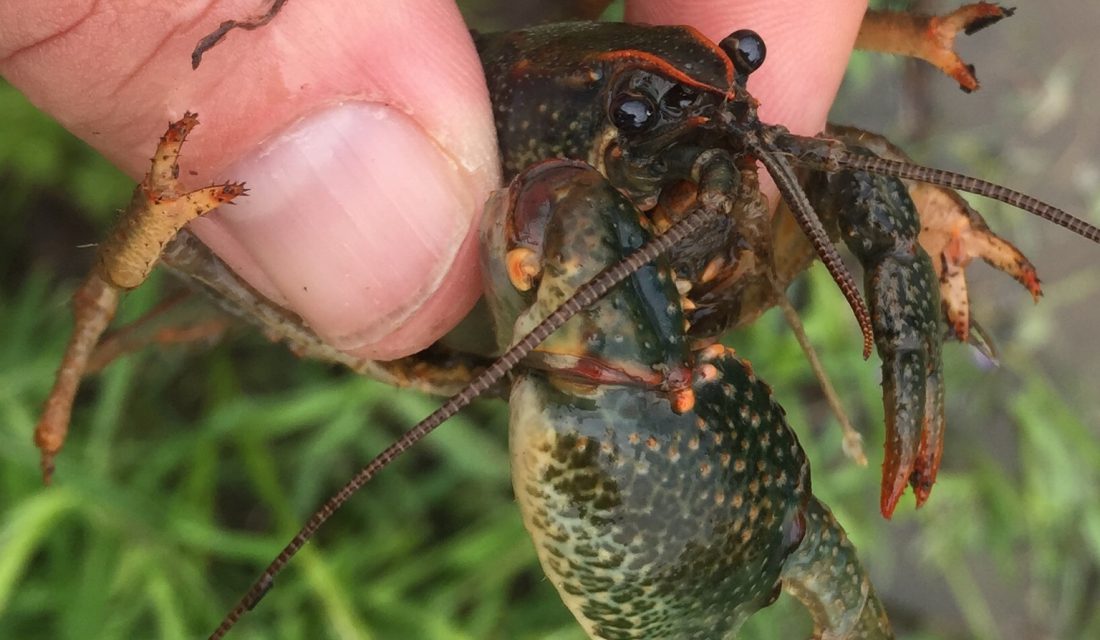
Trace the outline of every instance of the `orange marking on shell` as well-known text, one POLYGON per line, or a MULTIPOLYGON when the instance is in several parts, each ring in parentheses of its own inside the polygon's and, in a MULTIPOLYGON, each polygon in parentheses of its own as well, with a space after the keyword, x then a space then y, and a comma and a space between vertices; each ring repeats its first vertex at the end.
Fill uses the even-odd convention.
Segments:
POLYGON ((521 78, 531 66, 531 61, 527 59, 520 59, 513 66, 510 71, 510 74, 513 79, 521 78))
POLYGON ((525 247, 521 247, 508 251, 505 262, 510 282, 518 291, 528 291, 533 287, 535 279, 540 273, 538 256, 535 251, 525 247))
MULTIPOLYGON (((666 60, 658 55, 647 52, 635 50, 623 50, 599 53, 591 57, 597 60, 614 62, 627 61, 639 62, 642 67, 657 71, 685 85, 702 90, 709 93, 725 96, 731 99, 735 97, 734 93, 731 89, 712 86, 693 78, 671 64, 666 60)), ((732 65, 723 52, 722 57, 730 65, 727 70, 729 75, 727 82, 732 86, 732 65)), ((705 42, 710 41, 700 36, 705 42)))
POLYGON ((695 403, 695 395, 692 389, 688 388, 673 391, 669 393, 669 400, 671 408, 674 413, 681 414, 685 413, 693 408, 695 403))
POLYGON ((734 80, 735 70, 732 61, 723 49, 703 34, 697 29, 691 26, 686 25, 681 27, 705 46, 711 49, 713 53, 723 61, 726 72, 725 77, 728 85, 732 85, 734 80))
POLYGON ((706 347, 700 351, 700 357, 705 360, 712 360, 720 358, 727 352, 727 348, 723 345, 719 343, 715 343, 706 347))
POLYGON ((708 364, 703 364, 698 369, 698 373, 701 380, 705 382, 713 382, 719 379, 719 370, 714 365, 708 364))

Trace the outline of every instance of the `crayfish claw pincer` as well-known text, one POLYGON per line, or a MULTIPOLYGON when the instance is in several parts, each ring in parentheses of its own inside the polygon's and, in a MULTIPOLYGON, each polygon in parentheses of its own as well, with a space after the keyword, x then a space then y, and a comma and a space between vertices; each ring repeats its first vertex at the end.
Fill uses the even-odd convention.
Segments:
POLYGON ((904 183, 899 180, 855 171, 831 173, 824 205, 835 210, 843 238, 864 267, 864 287, 873 323, 876 348, 882 361, 882 377, 886 438, 880 508, 884 516, 890 517, 907 485, 915 487, 918 506, 927 499, 936 476, 942 454, 945 419, 941 350, 943 332, 938 279, 931 260, 918 241, 922 221, 904 183))
POLYGON ((179 180, 179 155, 189 133, 198 123, 198 115, 187 111, 180 119, 171 123, 154 152, 149 172, 135 188, 130 205, 116 221, 107 237, 98 247, 95 265, 73 297, 74 328, 53 385, 35 429, 34 441, 41 452, 41 464, 44 482, 48 485, 54 468, 54 459, 66 440, 74 400, 81 381, 88 369, 94 350, 113 319, 122 294, 142 284, 160 260, 166 246, 188 222, 247 193, 244 183, 225 183, 188 191, 179 180))
POLYGON ((954 50, 955 39, 960 33, 970 35, 1013 15, 1016 9, 1002 7, 994 3, 979 2, 968 4, 941 16, 924 15, 889 11, 868 11, 857 38, 856 48, 909 56, 925 60, 958 82, 961 89, 968 93, 978 89, 980 85, 976 77, 974 66, 964 61, 954 50))

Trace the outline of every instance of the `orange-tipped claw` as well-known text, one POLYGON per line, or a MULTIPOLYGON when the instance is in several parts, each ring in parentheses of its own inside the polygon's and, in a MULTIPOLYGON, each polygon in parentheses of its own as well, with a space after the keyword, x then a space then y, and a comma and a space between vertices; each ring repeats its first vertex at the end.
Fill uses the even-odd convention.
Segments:
POLYGON ((940 16, 933 16, 887 11, 868 11, 862 24, 856 43, 857 48, 913 57, 927 61, 958 82, 961 89, 969 93, 979 88, 973 65, 966 63, 954 50, 955 39, 960 32, 969 35, 1014 14, 1014 10, 984 1, 962 6, 951 13, 940 16))
POLYGON ((880 507, 883 515, 890 518, 907 485, 918 487, 919 502, 926 499, 934 481, 942 449, 943 425, 942 412, 943 398, 941 349, 944 332, 938 278, 932 260, 918 242, 922 223, 919 212, 904 185, 880 176, 841 172, 829 178, 838 212, 841 235, 864 268, 865 288, 875 346, 881 359, 886 438, 880 507))
POLYGON ((933 185, 915 184, 910 187, 910 193, 919 211, 922 227, 919 239, 921 245, 931 257, 939 280, 939 287, 945 314, 953 335, 961 342, 968 342, 975 322, 970 313, 969 293, 966 278, 966 269, 975 258, 979 258, 995 268, 1008 274, 1026 288, 1036 302, 1042 295, 1041 284, 1034 266, 1015 246, 992 231, 979 213, 954 191, 933 185))
POLYGON ((897 354, 892 360, 884 355, 883 372, 883 397, 886 428, 886 435, 880 507, 883 515, 889 519, 913 475, 920 450, 925 421, 924 412, 926 380, 923 354, 916 351, 897 354))
POLYGON ((920 347, 908 350, 893 350, 889 344, 880 344, 880 354, 883 358, 883 395, 887 434, 883 467, 880 509, 885 518, 890 518, 907 486, 913 486, 918 508, 929 498, 942 458, 946 422, 944 411, 944 390, 939 333, 925 331, 920 347))
POLYGON ((937 354, 926 382, 926 390, 925 417, 920 446, 913 472, 910 478, 910 484, 913 488, 916 496, 916 503, 918 508, 926 502, 933 486, 942 460, 946 424, 944 402, 944 387, 942 371, 938 354, 938 346, 936 344, 937 354))

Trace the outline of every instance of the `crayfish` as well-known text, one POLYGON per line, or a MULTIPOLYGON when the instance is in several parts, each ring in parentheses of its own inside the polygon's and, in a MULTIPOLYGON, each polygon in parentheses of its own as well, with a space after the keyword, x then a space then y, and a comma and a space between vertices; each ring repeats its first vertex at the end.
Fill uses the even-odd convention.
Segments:
MULTIPOLYGON (((592 638, 732 638, 746 618, 788 590, 808 607, 821 638, 892 638, 886 613, 841 526, 811 490, 809 463, 771 390, 719 337, 782 301, 789 283, 819 257, 843 293, 864 336, 864 358, 876 347, 882 366, 887 441, 880 508, 889 517, 908 486, 920 505, 929 498, 944 449, 944 388, 940 351, 945 335, 967 342, 972 332, 963 268, 980 256, 1040 294, 1033 266, 1012 245, 996 236, 952 189, 966 190, 1014 204, 1098 242, 1100 230, 1045 203, 980 180, 914 165, 883 139, 855 129, 834 126, 818 137, 799 136, 760 121, 745 81, 766 59, 764 41, 746 28, 714 44, 691 28, 573 22, 475 37, 489 83, 507 186, 488 202, 481 227, 482 255, 494 347, 482 353, 453 341, 387 364, 341 361, 390 382, 461 392, 375 459, 312 518, 215 632, 220 637, 264 595, 285 563, 339 506, 378 471, 479 393, 490 390, 510 398, 513 488, 543 568, 576 618, 592 638), (783 209, 773 217, 760 193, 760 166, 783 194, 783 209), (833 245, 842 239, 864 268, 863 296, 833 245)), ((158 259, 185 273, 304 353, 338 359, 309 329, 264 301, 179 228, 192 217, 245 193, 239 183, 186 193, 177 185, 179 147, 197 120, 192 113, 170 127, 131 209, 100 252, 101 260, 79 294, 78 329, 37 436, 47 471, 61 445, 75 386, 121 292, 140 283, 158 259)), ((954 14, 969 31, 1004 17, 1006 10, 980 2, 954 14)), ((965 87, 969 71, 961 64, 949 69, 965 87)), ((868 20, 868 46, 874 46, 874 19, 868 20)))

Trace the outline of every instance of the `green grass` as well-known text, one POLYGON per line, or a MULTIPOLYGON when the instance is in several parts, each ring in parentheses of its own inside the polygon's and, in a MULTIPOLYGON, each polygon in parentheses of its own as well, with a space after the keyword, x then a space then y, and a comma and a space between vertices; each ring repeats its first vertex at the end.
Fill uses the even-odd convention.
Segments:
MULTIPOLYGON (((317 363, 303 362, 243 330, 214 346, 147 350, 124 358, 85 383, 52 488, 41 487, 31 433, 70 328, 66 300, 91 254, 75 246, 92 241, 129 194, 126 180, 26 103, 11 88, 0 85, 0 210, 5 227, 0 247, 0 636, 15 638, 190 638, 205 634, 320 502, 401 431, 434 408, 435 400, 386 388, 317 363)), ((991 328, 1002 337, 1003 367, 983 372, 963 346, 947 345, 950 426, 945 467, 929 505, 915 513, 907 500, 891 523, 876 515, 882 433, 877 364, 862 362, 850 313, 820 267, 797 289, 807 328, 867 441, 872 467, 856 468, 840 455, 840 434, 780 316, 773 313, 729 340, 774 387, 813 462, 815 492, 829 503, 856 542, 903 639, 1001 638, 1010 629, 1027 629, 1021 637, 1100 638, 1100 403, 1082 362, 1040 363, 1070 304, 1098 293, 1095 272, 1051 283, 1042 306, 1002 307, 991 328)), ((540 571, 511 497, 503 405, 487 402, 466 411, 370 484, 294 562, 256 610, 245 617, 236 638, 439 638, 580 640, 583 636, 540 571)), ((748 622, 744 638, 805 637, 808 620, 785 598, 748 622)), ((170 282, 158 279, 124 299, 123 322, 153 305, 170 282)))

